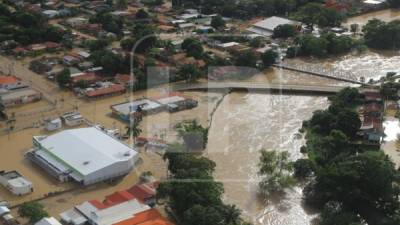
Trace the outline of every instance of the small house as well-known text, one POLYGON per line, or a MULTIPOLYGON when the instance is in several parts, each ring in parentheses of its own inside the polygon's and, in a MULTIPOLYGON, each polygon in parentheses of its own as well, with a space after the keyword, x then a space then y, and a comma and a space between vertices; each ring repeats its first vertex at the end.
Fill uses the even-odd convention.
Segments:
POLYGON ((48 131, 54 131, 60 129, 62 126, 62 120, 59 118, 55 118, 57 119, 50 119, 45 121, 45 129, 48 131))
POLYGON ((84 119, 82 115, 78 112, 69 112, 62 115, 61 118, 66 125, 70 127, 77 126, 81 125, 84 121, 84 119))
POLYGON ((0 171, 0 184, 4 187, 10 191, 15 195, 21 196, 33 192, 33 187, 32 182, 29 181, 16 171, 11 171, 7 172, 3 171, 0 171))

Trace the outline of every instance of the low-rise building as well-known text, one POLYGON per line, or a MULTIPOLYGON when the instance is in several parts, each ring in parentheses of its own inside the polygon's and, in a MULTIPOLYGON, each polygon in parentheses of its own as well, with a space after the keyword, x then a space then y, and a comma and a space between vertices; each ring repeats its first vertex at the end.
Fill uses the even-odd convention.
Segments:
POLYGON ((37 136, 33 137, 33 149, 27 153, 27 157, 35 163, 44 169, 51 175, 63 182, 73 180, 83 185, 88 185, 121 177, 129 173, 133 168, 139 157, 136 151, 113 137, 94 127, 84 128, 65 130, 53 135, 47 136, 37 136))
POLYGON ((158 102, 147 99, 139 99, 141 100, 136 100, 132 102, 128 102, 114 105, 111 106, 112 112, 114 115, 121 119, 125 121, 130 121, 130 119, 140 115, 145 115, 152 114, 160 112, 164 110, 164 106, 159 103, 158 102))
POLYGON ((15 195, 21 196, 33 192, 33 186, 32 182, 31 182, 22 176, 21 174, 16 171, 11 171, 7 172, 3 171, 0 171, 0 184, 4 187, 6 188, 15 195))
POLYGON ((4 89, 9 90, 23 87, 24 85, 20 79, 18 77, 14 76, 8 76, 0 75, 0 89, 4 89))
POLYGON ((94 99, 101 98, 109 96, 116 95, 124 93, 126 89, 124 85, 118 84, 107 84, 109 85, 104 85, 100 87, 96 88, 88 88, 85 92, 85 97, 89 99, 94 99))
POLYGON ((176 112, 184 110, 191 109, 197 107, 198 103, 197 101, 192 99, 188 99, 178 94, 174 93, 168 95, 167 96, 159 97, 156 101, 165 106, 166 109, 170 112, 176 112))
POLYGON ((45 129, 48 131, 54 131, 62 128, 62 120, 59 118, 55 118, 57 119, 51 119, 45 120, 45 129))
POLYGON ((281 25, 287 25, 287 24, 296 26, 300 26, 302 24, 299 22, 295 21, 284 18, 274 16, 258 22, 254 24, 249 28, 247 30, 248 32, 253 33, 267 37, 273 36, 273 32, 275 28, 281 25))
POLYGON ((58 220, 53 217, 46 217, 42 219, 36 223, 34 224, 37 225, 62 225, 58 220))
MULTIPOLYGON (((106 197, 102 202, 95 200, 88 201, 76 206, 69 210, 60 214, 61 218, 64 223, 75 225, 87 224, 98 225, 174 225, 159 213, 156 209, 152 209, 137 197, 127 190, 128 191, 118 191, 106 197)), ((140 191, 140 193, 136 191, 140 195, 144 194, 140 191)))
POLYGON ((24 104, 32 102, 41 100, 42 97, 41 93, 29 88, 25 88, 23 89, 18 89, 10 91, 5 92, 0 94, 0 104, 1 104, 6 107, 10 107, 24 104))
POLYGON ((71 127, 78 126, 84 123, 84 119, 82 115, 78 112, 70 112, 63 114, 61 117, 62 121, 68 126, 71 127))

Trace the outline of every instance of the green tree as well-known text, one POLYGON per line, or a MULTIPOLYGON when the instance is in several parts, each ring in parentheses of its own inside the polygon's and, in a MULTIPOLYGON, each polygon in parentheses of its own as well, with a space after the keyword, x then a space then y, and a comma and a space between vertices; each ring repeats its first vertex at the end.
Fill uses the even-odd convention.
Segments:
POLYGON ((127 0, 116 0, 115 7, 120 10, 126 9, 127 7, 127 0))
POLYGON ((354 35, 358 32, 359 28, 359 24, 351 24, 350 26, 350 30, 354 35))
POLYGON ((203 57, 204 51, 203 47, 200 41, 190 38, 186 38, 188 39, 185 39, 181 46, 183 50, 185 50, 187 55, 190 56, 191 56, 197 59, 201 59, 203 57))
POLYGON ((96 51, 92 53, 90 57, 93 62, 96 66, 100 66, 103 67, 104 71, 108 72, 109 73, 114 74, 120 71, 123 67, 123 59, 118 55, 110 51, 106 50, 99 50, 101 51, 96 51))
POLYGON ((262 194, 268 195, 276 192, 280 192, 287 188, 294 186, 294 181, 290 173, 293 169, 292 164, 289 160, 289 153, 285 151, 284 152, 270 151, 262 150, 259 165, 259 174, 262 178, 262 180, 259 184, 262 194))
POLYGON ((133 38, 128 38, 121 40, 120 44, 121 48, 122 48, 127 51, 131 51, 136 42, 137 41, 133 38))
POLYGON ((399 6, 400 8, 400 0, 388 0, 388 4, 392 7, 398 8, 399 6))
POLYGON ((328 202, 325 206, 322 212, 319 217, 320 220, 319 225, 360 225, 364 224, 361 219, 360 216, 350 211, 344 209, 344 205, 339 202, 328 202))
POLYGON ((226 23, 222 16, 218 15, 214 17, 213 17, 211 21, 211 25, 214 29, 218 30, 225 27, 226 23))
POLYGON ((294 170, 294 176, 297 178, 303 179, 309 177, 313 174, 314 167, 312 161, 308 159, 298 159, 298 160, 294 162, 293 166, 294 170))
POLYGON ((63 71, 59 73, 56 77, 56 80, 59 86, 59 87, 64 88, 68 87, 70 85, 71 81, 71 75, 69 69, 64 69, 63 71))
POLYGON ((273 32, 273 36, 276 38, 286 38, 293 37, 295 36, 297 32, 297 28, 293 25, 289 24, 283 24, 285 25, 280 25, 275 28, 273 32))
POLYGON ((49 216, 49 214, 45 211, 44 206, 37 202, 26 202, 28 203, 24 203, 19 207, 18 212, 18 213, 21 217, 28 218, 30 223, 33 224, 37 222, 43 218, 49 216))
POLYGON ((179 135, 184 141, 188 149, 194 150, 198 150, 203 149, 205 148, 207 144, 208 134, 208 129, 203 127, 199 124, 198 124, 197 120, 191 120, 193 121, 179 123, 176 127, 179 135))
POLYGON ((278 53, 272 50, 269 50, 267 51, 261 55, 261 59, 263 63, 263 67, 266 68, 268 68, 274 64, 278 58, 278 53))
POLYGON ((134 141, 136 141, 136 139, 142 132, 142 131, 139 126, 139 120, 135 118, 127 127, 126 125, 126 134, 133 137, 134 141))
POLYGON ((182 66, 179 69, 178 73, 180 77, 188 82, 195 82, 200 77, 201 73, 197 68, 195 65, 191 64, 186 64, 182 66))
POLYGON ((145 10, 143 9, 141 9, 137 11, 136 16, 137 19, 145 19, 150 18, 150 17, 149 13, 145 10))
POLYGON ((237 53, 236 57, 235 58, 235 65, 238 66, 256 68, 257 66, 257 62, 258 58, 254 52, 250 51, 248 51, 241 53, 237 53))

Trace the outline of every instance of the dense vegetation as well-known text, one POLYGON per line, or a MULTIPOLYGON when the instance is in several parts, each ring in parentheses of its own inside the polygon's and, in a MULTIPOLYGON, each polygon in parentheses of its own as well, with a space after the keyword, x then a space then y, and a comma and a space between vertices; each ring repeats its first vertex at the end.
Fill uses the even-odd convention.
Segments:
POLYGON ((378 150, 354 144, 357 132, 361 124, 355 109, 363 100, 357 89, 347 88, 331 99, 331 105, 327 110, 317 111, 310 120, 304 123, 307 133, 307 141, 305 150, 310 160, 304 160, 298 168, 299 172, 305 171, 310 174, 309 169, 316 175, 304 190, 304 197, 307 204, 324 209, 320 217, 321 224, 359 225, 365 220, 370 224, 396 225, 400 223, 399 183, 399 172, 395 169, 394 165, 384 153, 378 150))
POLYGON ((29 219, 29 223, 32 224, 34 224, 40 220, 45 217, 47 217, 50 215, 44 210, 44 206, 37 202, 26 202, 28 203, 24 203, 19 207, 18 212, 18 214, 22 217, 29 219))
POLYGON ((64 31, 59 28, 52 26, 48 25, 44 20, 41 15, 23 11, 17 10, 15 12, 11 12, 6 5, 0 3, 0 41, 10 40, 14 40, 24 45, 45 41, 62 42, 64 37, 68 32, 64 31))
POLYGON ((324 57, 329 55, 333 55, 342 54, 346 53, 353 49, 362 49, 363 45, 361 41, 354 40, 350 37, 346 36, 337 36, 333 33, 329 32, 330 33, 324 33, 319 37, 309 34, 298 36, 295 40, 295 45, 289 48, 287 53, 288 57, 293 57, 301 55, 306 56, 311 56, 324 57))
POLYGON ((168 168, 170 173, 169 180, 161 183, 157 191, 157 199, 165 201, 172 210, 178 220, 179 224, 186 225, 209 225, 213 224, 236 225, 243 225, 248 224, 240 218, 241 212, 236 206, 223 204, 222 195, 224 191, 222 184, 214 180, 212 175, 216 166, 214 162, 204 157, 194 155, 187 152, 182 145, 175 144, 170 146, 168 150, 164 155, 164 159, 168 161, 168 168))
POLYGON ((322 0, 242 0, 238 1, 234 0, 172 0, 173 6, 175 7, 196 8, 201 5, 202 7, 202 12, 208 14, 214 13, 218 13, 224 16, 228 17, 232 17, 244 19, 249 18, 256 16, 269 16, 281 14, 285 14, 289 12, 297 11, 298 8, 308 3, 313 2, 317 2, 322 3, 322 0))
POLYGON ((395 20, 387 23, 377 19, 373 19, 368 22, 363 28, 364 36, 366 44, 371 48, 384 49, 400 49, 400 20, 395 20))

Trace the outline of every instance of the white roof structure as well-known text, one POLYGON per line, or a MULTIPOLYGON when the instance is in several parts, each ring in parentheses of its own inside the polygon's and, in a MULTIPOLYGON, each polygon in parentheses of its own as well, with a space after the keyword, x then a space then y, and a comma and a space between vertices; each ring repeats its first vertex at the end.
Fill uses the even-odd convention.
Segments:
POLYGON ((280 25, 291 24, 291 25, 300 24, 299 22, 291 20, 284 18, 274 16, 258 22, 254 24, 249 28, 246 30, 263 36, 272 36, 274 29, 280 25))
POLYGON ((50 218, 44 218, 38 222, 34 224, 37 225, 63 225, 60 222, 53 217, 48 217, 50 218))
POLYGON ((125 115, 129 115, 131 113, 136 112, 139 106, 143 108, 142 109, 143 111, 147 111, 156 110, 162 107, 162 105, 154 101, 147 99, 140 99, 142 100, 137 100, 129 103, 129 102, 111 106, 112 109, 119 112, 120 113, 125 115))
POLYGON ((140 203, 136 198, 131 200, 127 201, 117 205, 103 209, 99 209, 97 208, 89 202, 84 202, 83 204, 76 206, 76 209, 80 211, 85 217, 92 221, 97 225, 108 225, 116 223, 132 218, 132 216, 143 211, 150 209, 150 206, 140 203))
POLYGON ((158 102, 164 105, 171 104, 183 101, 185 101, 185 98, 181 96, 172 96, 163 98, 157 100, 158 102))
POLYGON ((60 158, 70 166, 74 168, 84 175, 87 175, 95 171, 119 161, 124 161, 137 154, 137 152, 112 137, 97 129, 92 127, 90 128, 85 128, 66 130, 51 136, 45 137, 39 141, 41 145, 57 157, 60 158))
POLYGON ((46 136, 34 137, 35 150, 33 152, 51 166, 64 173, 68 173, 72 178, 79 182, 86 184, 94 183, 126 174, 132 169, 138 157, 137 152, 118 140, 102 131, 94 127, 84 128, 65 130, 50 136, 46 136))

